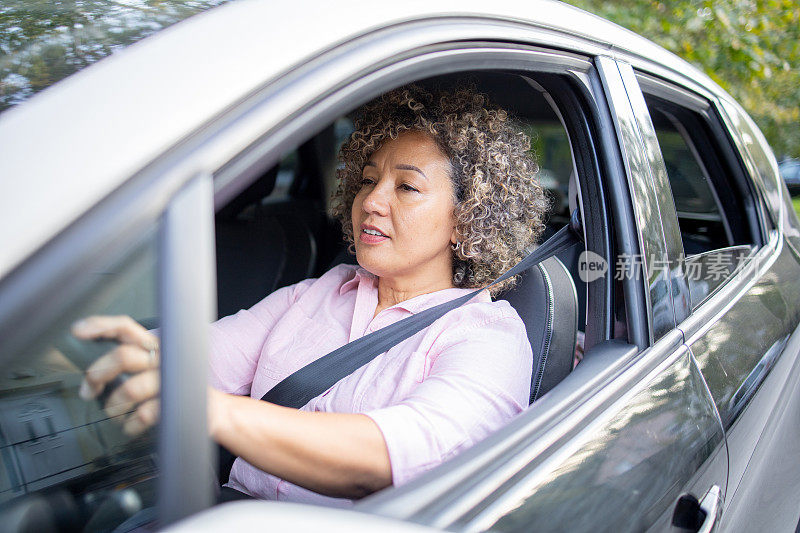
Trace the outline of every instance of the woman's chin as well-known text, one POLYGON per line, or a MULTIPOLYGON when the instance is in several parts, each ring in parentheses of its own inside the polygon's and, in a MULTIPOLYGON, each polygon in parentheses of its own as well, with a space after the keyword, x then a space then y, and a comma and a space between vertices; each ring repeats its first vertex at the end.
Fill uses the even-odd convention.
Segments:
POLYGON ((359 266, 375 276, 380 277, 381 270, 378 265, 374 265, 372 262, 362 259, 361 255, 357 255, 356 260, 359 266))
POLYGON ((364 250, 357 246, 356 253, 356 258, 358 265, 377 277, 386 276, 391 269, 391 267, 387 268, 387 259, 380 257, 381 254, 374 253, 378 250, 364 250))

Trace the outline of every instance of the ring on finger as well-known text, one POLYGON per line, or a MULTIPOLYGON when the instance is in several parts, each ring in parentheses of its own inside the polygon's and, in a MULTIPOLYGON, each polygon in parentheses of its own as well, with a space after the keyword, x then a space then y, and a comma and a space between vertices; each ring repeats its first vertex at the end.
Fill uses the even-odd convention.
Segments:
POLYGON ((148 351, 148 363, 152 366, 157 366, 157 358, 159 347, 157 343, 153 342, 154 343, 147 343, 143 348, 148 351))

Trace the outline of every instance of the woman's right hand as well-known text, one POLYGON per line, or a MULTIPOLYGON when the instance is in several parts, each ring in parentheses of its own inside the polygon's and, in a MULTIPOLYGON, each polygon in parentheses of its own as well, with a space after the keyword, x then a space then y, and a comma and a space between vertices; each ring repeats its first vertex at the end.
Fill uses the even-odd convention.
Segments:
POLYGON ((103 406, 109 417, 116 418, 137 408, 122 421, 124 433, 137 436, 158 421, 160 407, 158 397, 160 386, 159 359, 159 340, 129 316, 89 316, 73 324, 71 331, 76 338, 84 340, 113 340, 119 343, 117 347, 100 357, 87 368, 79 394, 85 401, 97 398, 111 382, 123 374, 130 374, 129 378, 112 390, 103 406))

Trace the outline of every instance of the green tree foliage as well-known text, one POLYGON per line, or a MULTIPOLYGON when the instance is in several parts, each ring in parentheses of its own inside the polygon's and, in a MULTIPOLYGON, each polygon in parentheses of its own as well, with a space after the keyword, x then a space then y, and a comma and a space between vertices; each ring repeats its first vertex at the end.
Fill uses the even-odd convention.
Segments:
POLYGON ((647 0, 569 0, 569 3, 610 20, 650 39, 699 67, 733 96, 751 115, 765 134, 777 156, 800 157, 800 3, 790 0, 681 0, 669 1, 647 0))

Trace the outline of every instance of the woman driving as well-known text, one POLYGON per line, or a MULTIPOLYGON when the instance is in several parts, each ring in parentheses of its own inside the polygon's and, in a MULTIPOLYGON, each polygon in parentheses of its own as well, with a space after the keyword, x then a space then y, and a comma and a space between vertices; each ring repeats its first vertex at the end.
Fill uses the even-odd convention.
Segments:
MULTIPOLYGON (((337 265, 322 275, 275 291, 251 308, 211 324, 209 426, 212 438, 238 456, 224 490, 227 500, 241 495, 339 506, 393 484, 399 485, 478 442, 527 407, 531 382, 532 352, 523 322, 508 303, 490 298, 513 284, 514 279, 498 284, 382 354, 298 410, 259 400, 265 393, 290 374, 340 346, 394 322, 488 284, 522 258, 541 233, 547 201, 535 177, 537 169, 529 154, 530 142, 503 111, 474 91, 431 92, 412 85, 388 93, 360 109, 353 133, 340 151, 339 185, 334 197, 334 210, 359 265, 337 265)), ((113 338, 121 344, 88 368, 80 395, 94 399, 122 372, 134 374, 110 394, 105 405, 111 416, 131 412, 125 419, 124 430, 135 435, 155 423, 158 416, 158 339, 128 317, 94 316, 73 325, 73 334, 82 339, 113 338)))

